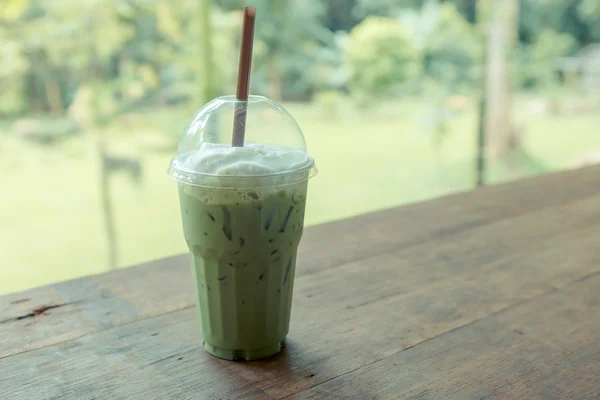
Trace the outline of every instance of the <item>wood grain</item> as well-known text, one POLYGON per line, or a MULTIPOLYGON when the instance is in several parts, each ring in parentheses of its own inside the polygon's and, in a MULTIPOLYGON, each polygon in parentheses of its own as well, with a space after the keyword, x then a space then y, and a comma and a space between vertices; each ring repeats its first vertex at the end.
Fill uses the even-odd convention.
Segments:
POLYGON ((597 291, 600 286, 600 272, 582 278, 560 290, 554 290, 512 308, 504 310, 416 346, 396 353, 362 368, 290 397, 294 399, 363 399, 367 398, 448 399, 591 399, 600 397, 600 298, 597 291))
POLYGON ((182 257, 176 257, 131 268, 136 271, 120 270, 105 274, 58 283, 50 286, 0 297, 0 338, 0 358, 42 347, 50 344, 71 340, 84 335, 140 319, 163 314, 193 305, 193 288, 190 281, 189 270, 182 257), (16 319, 39 307, 61 304, 61 308, 55 308, 35 318, 16 319))
POLYGON ((186 262, 178 257, 111 273, 58 284, 0 298, 0 398, 29 399, 60 397, 77 399, 198 398, 274 399, 287 398, 329 399, 466 398, 586 398, 598 387, 600 311, 593 289, 597 289, 600 270, 600 251, 595 250, 600 239, 600 169, 590 168, 581 171, 559 174, 375 213, 308 229, 296 285, 289 345, 281 355, 255 363, 233 363, 211 357, 202 350, 193 304, 192 290, 186 262), (65 304, 40 315, 15 321, 14 315, 26 315, 41 304, 65 304), (554 378, 567 383, 556 385, 554 378))

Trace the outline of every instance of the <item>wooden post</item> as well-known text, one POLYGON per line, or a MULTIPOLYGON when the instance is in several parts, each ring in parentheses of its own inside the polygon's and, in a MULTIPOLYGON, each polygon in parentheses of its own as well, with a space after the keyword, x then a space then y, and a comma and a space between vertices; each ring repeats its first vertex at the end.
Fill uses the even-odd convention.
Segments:
MULTIPOLYGON (((479 103, 477 127, 476 168, 476 176, 475 185, 478 187, 485 185, 486 151, 485 153, 486 142, 485 139, 486 93, 486 72, 484 68, 481 68, 481 75, 480 80, 481 86, 479 98, 479 103)), ((488 0, 473 0, 474 16, 474 21, 480 34, 484 31, 482 22, 484 12, 480 8, 486 6, 483 2, 488 0)), ((484 50, 480 55, 480 62, 483 67, 487 67, 487 62, 486 51, 484 50)), ((482 46, 485 42, 485 36, 482 35, 482 46)), ((485 45, 481 47, 485 49, 485 45)))
POLYGON ((200 32, 200 36, 199 41, 201 45, 201 55, 200 60, 202 72, 199 79, 200 93, 200 104, 205 104, 215 97, 217 93, 214 72, 214 66, 213 51, 211 41, 212 36, 211 7, 211 0, 199 0, 199 10, 200 14, 199 18, 200 32))
POLYGON ((476 169, 476 187, 485 186, 485 177, 486 157, 485 150, 486 146, 485 135, 485 123, 486 103, 485 96, 481 96, 480 101, 479 108, 477 136, 477 146, 476 169))
MULTIPOLYGON (((105 229, 108 251, 108 265, 109 269, 116 269, 118 264, 117 241, 116 230, 110 192, 109 179, 110 170, 107 161, 105 132, 98 132, 97 147, 98 155, 100 163, 100 186, 99 190, 105 229)), ((98 58, 97 44, 100 39, 98 36, 96 22, 91 22, 90 31, 95 40, 92 42, 91 53, 92 64, 90 70, 90 80, 92 83, 92 88, 97 88, 101 85, 100 62, 98 58)), ((93 127, 100 128, 105 125, 108 121, 102 118, 98 98, 96 95, 91 95, 91 118, 90 122, 93 127)), ((92 93, 96 92, 93 89, 92 93)))
MULTIPOLYGON (((212 37, 211 0, 199 0, 199 5, 200 11, 199 22, 201 26, 199 42, 201 43, 200 69, 202 73, 199 76, 198 82, 200 90, 200 100, 198 105, 202 106, 210 101, 218 95, 218 84, 215 80, 213 51, 211 39, 212 37)), ((218 137, 217 133, 219 129, 216 116, 212 116, 207 122, 206 131, 206 137, 213 142, 218 142, 218 137)))
MULTIPOLYGON (((283 94, 283 84, 284 76, 281 70, 280 59, 281 59, 282 47, 279 39, 270 44, 268 51, 268 63, 267 67, 269 86, 269 97, 277 101, 282 100, 283 94)), ((283 11, 287 2, 284 0, 270 0, 270 18, 275 21, 283 21, 285 17, 285 12, 283 11)))
POLYGON ((489 0, 491 19, 489 24, 486 73, 485 95, 486 99, 485 122, 485 131, 487 138, 487 156, 497 158, 505 153, 509 148, 511 141, 511 137, 514 133, 512 126, 509 71, 509 53, 517 36, 519 0, 489 0))
POLYGON ((51 113, 56 116, 62 116, 64 113, 64 109, 62 101, 62 97, 60 83, 57 79, 59 78, 52 75, 57 71, 51 69, 49 73, 45 74, 44 81, 47 102, 51 113))
POLYGON ((106 152, 106 144, 102 133, 101 132, 97 143, 100 162, 100 194, 108 248, 108 266, 111 270, 117 268, 118 256, 116 230, 112 205, 109 181, 110 169, 106 152))

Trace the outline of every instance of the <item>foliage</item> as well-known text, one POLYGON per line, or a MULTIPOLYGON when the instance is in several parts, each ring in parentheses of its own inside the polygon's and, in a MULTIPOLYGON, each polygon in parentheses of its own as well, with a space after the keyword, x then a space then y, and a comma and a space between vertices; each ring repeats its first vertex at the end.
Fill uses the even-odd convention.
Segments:
POLYGON ((312 89, 310 78, 310 68, 314 62, 314 53, 324 47, 332 44, 332 32, 324 27, 323 19, 327 3, 321 0, 249 0, 244 2, 237 0, 219 0, 216 2, 227 10, 241 10, 244 5, 256 7, 257 11, 256 19, 252 79, 252 87, 254 92, 265 93, 276 99, 287 98, 304 98, 312 89))
POLYGON ((28 4, 28 0, 4 0, 2 8, 0 8, 0 20, 9 21, 13 21, 19 18, 22 14, 27 8, 28 4))
MULTIPOLYGON (((199 92, 199 86, 209 84, 200 80, 204 75, 204 64, 200 62, 200 43, 201 28, 197 22, 199 13, 197 0, 184 0, 175 2, 166 0, 159 0, 156 5, 156 12, 158 36, 158 47, 155 51, 159 62, 162 67, 162 76, 165 81, 165 85, 169 86, 168 97, 174 99, 196 99, 199 92)), ((218 8, 212 8, 211 13, 213 29, 210 43, 212 47, 214 76, 215 82, 209 83, 215 85, 216 93, 230 93, 234 90, 237 66, 234 61, 237 55, 237 42, 239 38, 239 29, 241 17, 239 12, 224 12, 218 8)))
POLYGON ((399 17, 403 24, 409 28, 412 35, 412 41, 419 50, 422 57, 422 69, 424 77, 432 78, 448 88, 455 88, 459 85, 473 85, 476 75, 473 67, 479 62, 479 58, 482 49, 473 26, 462 17, 453 3, 445 3, 441 4, 433 0, 427 0, 420 10, 407 10, 401 13, 399 17))
POLYGON ((411 39, 410 32, 405 26, 395 19, 379 17, 369 17, 358 25, 350 32, 348 45, 346 51, 346 60, 348 71, 349 86, 351 93, 363 98, 386 94, 395 86, 405 83, 418 74, 418 53, 411 39))
POLYGON ((600 28, 598 22, 600 15, 600 2, 596 0, 521 0, 519 24, 521 42, 525 44, 532 44, 543 30, 551 29, 557 32, 570 34, 583 46, 592 42, 600 40, 600 28))
MULTIPOLYGON (((418 76, 421 87, 430 83, 447 91, 462 91, 474 87, 483 41, 473 27, 474 3, 470 0, 247 0, 86 0, 1 0, 0 21, 0 115, 18 116, 27 113, 71 114, 71 109, 94 108, 107 118, 125 108, 151 104, 178 103, 198 98, 208 85, 211 93, 232 93, 235 88, 241 9, 245 3, 258 8, 252 82, 252 92, 287 99, 306 99, 321 91, 349 91, 358 96, 384 94, 418 76), (202 46, 201 5, 214 4, 210 10, 213 28, 210 38, 214 56, 207 75, 201 53, 202 46)), ((538 60, 558 57, 600 40, 600 2, 596 0, 520 0, 520 62, 514 65, 519 84, 546 86, 555 78, 550 63, 538 60), (561 34, 569 35, 575 43, 563 45, 561 34), (553 38, 560 46, 552 48, 553 38)))
POLYGON ((23 80, 18 78, 28 72, 29 68, 29 64, 23 52, 21 43, 13 37, 7 29, 0 26, 0 56, 0 88, 0 115, 5 114, 16 114, 25 110, 25 100, 23 94, 24 87, 23 80))
MULTIPOLYGON (((82 3, 77 0, 44 1, 40 0, 18 0, 21 9, 1 14, 7 21, 7 15, 11 15, 10 23, 0 24, 0 51, 10 62, 3 62, 0 68, 0 84, 3 88, 0 112, 13 113, 24 111, 51 111, 59 115, 72 106, 78 109, 100 107, 84 112, 90 118, 107 117, 135 101, 172 101, 177 99, 194 97, 198 90, 197 77, 200 71, 198 57, 200 51, 198 43, 199 31, 197 22, 198 11, 197 0, 184 0, 176 2, 165 0, 92 0, 82 3), (75 99, 90 98, 85 92, 94 91, 93 101, 84 101, 80 104, 72 104, 75 99)), ((216 51, 217 81, 233 82, 234 66, 231 61, 235 44, 233 34, 240 22, 236 15, 214 10, 215 33, 211 44, 226 51, 216 51)))
POLYGON ((406 9, 411 8, 418 8, 423 1, 421 0, 358 0, 356 5, 353 11, 355 15, 361 18, 365 18, 369 16, 374 16, 395 17, 397 16, 406 9))
POLYGON ((593 40, 600 41, 600 2, 597 0, 583 0, 579 5, 577 10, 577 14, 585 24, 589 27, 590 35, 593 40))
POLYGON ((333 37, 333 44, 329 46, 320 46, 315 50, 313 55, 315 62, 309 70, 309 77, 311 86, 317 91, 326 90, 345 91, 348 85, 348 72, 344 58, 348 42, 348 33, 341 31, 335 33, 333 37))
POLYGON ((255 54, 253 65, 253 80, 256 84, 255 88, 260 92, 266 92, 275 99, 305 97, 310 90, 309 70, 314 61, 313 57, 314 51, 324 44, 329 45, 332 39, 332 33, 323 26, 322 20, 325 10, 325 3, 320 0, 252 0, 247 3, 257 8, 256 33, 256 40, 260 42, 259 46, 263 50, 255 54))
POLYGON ((519 79, 520 86, 530 87, 532 86, 542 89, 546 89, 555 86, 559 83, 556 67, 559 58, 570 54, 575 47, 576 41, 571 35, 564 33, 558 33, 552 30, 546 29, 539 34, 536 40, 532 45, 522 48, 520 52, 520 62, 517 66, 517 70, 512 71, 519 79))

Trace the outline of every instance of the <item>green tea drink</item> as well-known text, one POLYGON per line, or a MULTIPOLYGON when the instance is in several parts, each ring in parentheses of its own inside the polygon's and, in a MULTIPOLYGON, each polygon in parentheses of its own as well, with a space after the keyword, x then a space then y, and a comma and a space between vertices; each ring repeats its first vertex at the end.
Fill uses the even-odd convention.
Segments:
POLYGON ((205 349, 215 356, 226 359, 256 359, 266 357, 279 352, 284 343, 289 327, 297 249, 302 235, 307 187, 307 172, 312 166, 312 159, 303 151, 259 145, 250 145, 240 148, 204 143, 198 151, 182 155, 178 160, 185 170, 203 172, 202 185, 179 182, 178 186, 184 234, 190 253, 201 331, 205 349))

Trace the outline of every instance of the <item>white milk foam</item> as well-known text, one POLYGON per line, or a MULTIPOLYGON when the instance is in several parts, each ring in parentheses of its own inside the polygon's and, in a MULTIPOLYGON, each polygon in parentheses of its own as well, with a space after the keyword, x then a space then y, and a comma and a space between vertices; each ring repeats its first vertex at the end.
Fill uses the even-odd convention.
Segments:
POLYGON ((198 151, 188 154, 182 164, 185 169, 199 173, 222 176, 258 176, 297 170, 307 166, 312 162, 311 158, 304 150, 276 147, 260 144, 248 144, 243 147, 234 147, 222 144, 203 143, 198 151))
POLYGON ((286 179, 280 180, 278 186, 262 187, 256 182, 262 176, 294 171, 308 167, 313 163, 313 159, 303 150, 275 147, 262 144, 247 144, 243 147, 235 147, 221 144, 203 143, 198 151, 186 154, 179 159, 184 170, 215 176, 206 180, 210 187, 212 182, 216 188, 188 185, 184 186, 184 192, 205 203, 212 204, 235 204, 259 201, 269 196, 276 195, 305 196, 307 182, 305 180, 289 185, 285 184, 286 179), (228 189, 219 188, 219 176, 224 178, 238 177, 242 178, 240 188, 232 187, 228 189))

